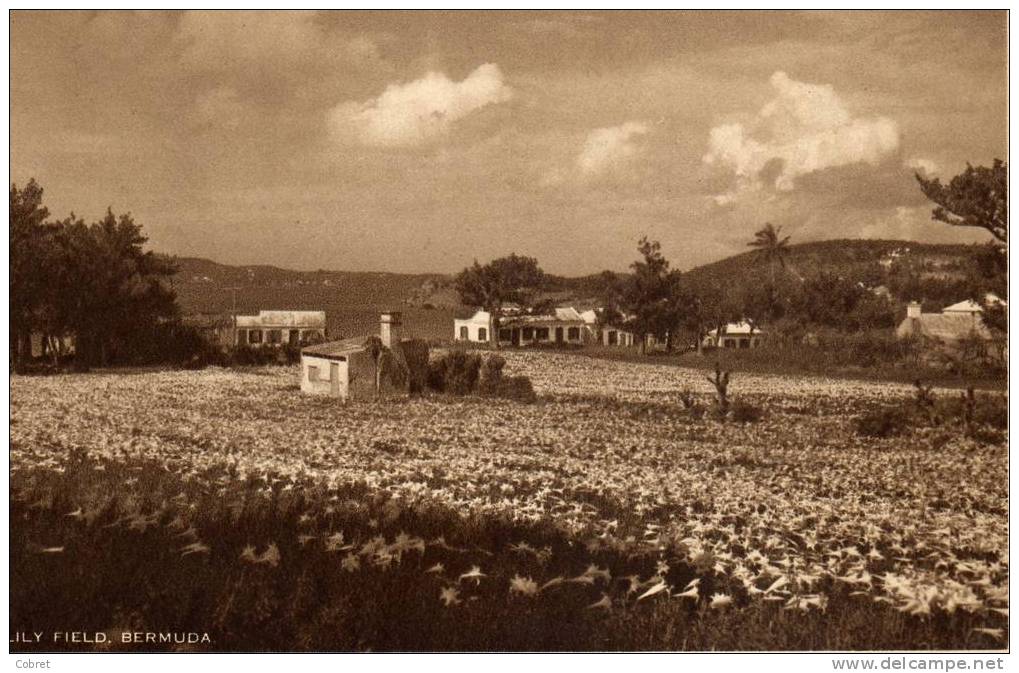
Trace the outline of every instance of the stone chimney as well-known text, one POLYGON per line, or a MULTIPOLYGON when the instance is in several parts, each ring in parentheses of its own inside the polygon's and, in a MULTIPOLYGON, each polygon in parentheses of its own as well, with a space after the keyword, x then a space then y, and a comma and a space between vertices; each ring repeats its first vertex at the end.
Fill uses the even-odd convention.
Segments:
POLYGON ((921 315, 921 304, 915 301, 911 301, 907 306, 907 318, 912 319, 919 319, 921 315))
POLYGON ((380 337, 383 344, 386 348, 391 348, 400 341, 401 337, 400 331, 401 323, 401 312, 386 312, 381 314, 380 325, 380 337))

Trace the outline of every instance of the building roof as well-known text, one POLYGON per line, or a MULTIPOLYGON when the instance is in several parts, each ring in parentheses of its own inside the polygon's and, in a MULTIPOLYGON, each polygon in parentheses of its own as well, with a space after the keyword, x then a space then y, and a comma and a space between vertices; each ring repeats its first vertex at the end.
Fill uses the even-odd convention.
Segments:
POLYGON ((588 324, 596 324, 598 320, 597 313, 595 309, 589 309, 580 313, 580 317, 588 324))
POLYGON ((301 350, 302 354, 327 358, 334 358, 343 357, 355 352, 363 351, 365 342, 368 337, 362 337, 360 338, 351 338, 307 346, 301 350))
POLYGON ((965 300, 949 306, 942 309, 942 313, 979 313, 983 311, 981 305, 972 300, 965 300))
POLYGON ((959 311, 944 313, 929 313, 921 314, 919 318, 905 318, 896 331, 899 336, 914 335, 920 335, 946 342, 959 340, 975 333, 982 338, 990 338, 990 333, 979 316, 968 313, 959 311))
POLYGON ((324 311, 269 310, 260 310, 258 315, 237 315, 237 327, 274 328, 295 328, 299 327, 325 329, 326 325, 326 315, 324 311))
POLYGON ((571 321, 584 320, 580 313, 577 312, 576 309, 572 307, 558 307, 554 309, 555 317, 560 320, 571 321))
MULTIPOLYGON (((744 321, 736 323, 728 323, 724 328, 723 336, 740 335, 759 335, 765 332, 759 327, 753 327, 748 323, 744 321)), ((707 336, 717 336, 717 328, 707 332, 707 336)))

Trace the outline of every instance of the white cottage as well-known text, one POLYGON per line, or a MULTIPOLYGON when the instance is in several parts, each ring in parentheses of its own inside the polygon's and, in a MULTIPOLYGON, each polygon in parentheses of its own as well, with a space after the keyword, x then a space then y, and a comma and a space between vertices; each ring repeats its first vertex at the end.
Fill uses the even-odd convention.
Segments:
POLYGON ((613 325, 598 325, 597 309, 589 309, 580 313, 580 317, 584 320, 590 341, 607 346, 633 346, 636 338, 632 332, 613 325))
POLYGON ((756 327, 745 321, 735 323, 729 323, 723 327, 720 334, 717 328, 710 331, 705 335, 702 341, 702 346, 709 347, 740 349, 755 348, 761 346, 764 342, 766 335, 760 328, 756 327))
MULTIPOLYGON (((498 338, 500 345, 515 346, 523 346, 539 344, 551 345, 556 344, 579 345, 585 343, 587 332, 586 323, 579 313, 572 307, 560 307, 547 314, 520 314, 514 313, 503 315, 500 321, 498 338)), ((479 310, 469 318, 454 320, 454 340, 481 343, 491 343, 494 336, 494 325, 490 312, 479 310)))
POLYGON ((326 337, 326 313, 322 311, 261 310, 257 315, 238 315, 235 319, 235 344, 258 346, 263 344, 276 345, 288 344, 297 345, 311 341, 320 341, 326 337))

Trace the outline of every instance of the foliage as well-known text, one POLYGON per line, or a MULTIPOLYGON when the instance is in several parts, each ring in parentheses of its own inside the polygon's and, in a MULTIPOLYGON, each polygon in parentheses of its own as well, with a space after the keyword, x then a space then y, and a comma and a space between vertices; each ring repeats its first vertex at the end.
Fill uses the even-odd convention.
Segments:
POLYGON ((943 185, 939 178, 928 179, 917 173, 916 178, 925 196, 937 205, 932 214, 932 219, 954 226, 976 227, 985 229, 1001 242, 1007 244, 1008 238, 1008 166, 999 159, 995 159, 991 168, 968 165, 964 172, 952 178, 948 185, 943 185))
POLYGON ((728 419, 737 423, 755 423, 760 421, 764 415, 764 411, 762 407, 754 405, 744 400, 736 399, 731 405, 728 414, 728 419))
POLYGON ((480 370, 480 377, 477 390, 479 395, 485 397, 510 399, 526 403, 532 403, 536 401, 537 397, 530 379, 526 376, 504 376, 503 369, 506 363, 505 359, 497 354, 490 354, 484 361, 480 370))
POLYGON ((33 332, 58 336, 73 335, 76 361, 80 368, 117 363, 139 363, 152 335, 161 323, 172 321, 178 317, 175 294, 164 282, 177 271, 168 260, 142 248, 147 241, 140 227, 129 214, 115 215, 110 208, 102 219, 90 225, 73 215, 59 222, 43 224, 48 212, 41 206, 42 190, 33 180, 22 190, 11 186, 11 241, 13 296, 12 313, 16 364, 27 358, 27 338, 33 332))
POLYGON ((776 264, 785 270, 787 253, 790 236, 781 237, 781 226, 777 227, 770 223, 766 223, 764 227, 754 233, 754 240, 747 245, 754 248, 757 255, 770 267, 771 277, 771 287, 775 286, 775 268, 776 264))
POLYGON ((430 361, 428 376, 428 387, 434 391, 461 396, 473 394, 477 387, 482 360, 478 354, 459 349, 455 349, 430 361))
MULTIPOLYGON (((11 618, 28 629, 52 631, 71 618, 85 630, 161 630, 170 624, 210 631, 214 649, 352 650, 793 648, 798 649, 991 648, 1008 642, 1007 446, 1004 435, 967 434, 952 424, 911 428, 903 441, 883 442, 856 435, 852 419, 876 405, 914 403, 909 386, 742 373, 739 398, 767 410, 754 424, 692 422, 680 407, 679 391, 707 389, 700 372, 650 364, 606 361, 554 353, 509 352, 506 368, 529 377, 544 400, 536 405, 487 404, 475 398, 424 396, 393 405, 335 403, 293 393, 295 368, 158 372, 125 376, 13 377, 11 440, 11 618)), ((977 404, 1003 405, 1000 397, 977 393, 977 404)), ((936 403, 960 396, 934 389, 936 403)))
POLYGON ((854 420, 856 432, 865 437, 885 438, 903 434, 910 426, 910 415, 900 406, 881 405, 863 414, 854 420))
POLYGON ((469 306, 481 307, 492 315, 493 323, 492 343, 498 348, 498 331, 504 305, 508 303, 527 305, 533 301, 535 292, 544 282, 544 275, 535 258, 519 256, 514 253, 506 257, 496 259, 483 266, 475 260, 473 265, 462 270, 453 281, 462 303, 469 306))

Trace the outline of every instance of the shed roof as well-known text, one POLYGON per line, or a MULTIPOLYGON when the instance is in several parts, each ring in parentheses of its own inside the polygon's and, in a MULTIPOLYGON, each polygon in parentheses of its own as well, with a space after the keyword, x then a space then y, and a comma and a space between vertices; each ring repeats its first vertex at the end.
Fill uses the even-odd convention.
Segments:
POLYGON ((364 343, 367 337, 351 338, 307 346, 301 350, 302 354, 327 358, 345 356, 364 349, 364 343))

